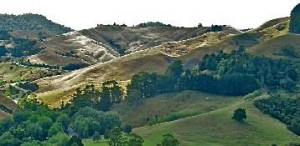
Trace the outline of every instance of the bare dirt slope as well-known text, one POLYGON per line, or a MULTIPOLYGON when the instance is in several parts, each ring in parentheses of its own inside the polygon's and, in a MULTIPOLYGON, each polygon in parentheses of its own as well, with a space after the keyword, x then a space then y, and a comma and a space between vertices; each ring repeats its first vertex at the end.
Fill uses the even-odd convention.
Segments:
POLYGON ((11 111, 15 111, 17 107, 17 106, 12 100, 7 98, 6 96, 1 93, 0 94, 0 120, 10 115, 11 113, 11 111))

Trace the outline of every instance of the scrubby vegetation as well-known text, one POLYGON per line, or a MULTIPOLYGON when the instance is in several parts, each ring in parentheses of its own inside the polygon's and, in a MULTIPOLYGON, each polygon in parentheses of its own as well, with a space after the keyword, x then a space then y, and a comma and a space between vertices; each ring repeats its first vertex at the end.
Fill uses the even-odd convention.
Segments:
POLYGON ((23 91, 21 91, 15 87, 10 85, 6 87, 5 94, 6 96, 11 97, 14 95, 17 95, 21 93, 23 91))
POLYGON ((53 22, 49 20, 45 17, 41 15, 35 14, 29 14, 17 15, 1 14, 0 17, 1 20, 0 25, 0 30, 46 30, 52 32, 56 34, 60 34, 68 32, 72 31, 71 30, 71 29, 53 22))
POLYGON ((21 38, 10 37, 10 39, 6 40, 8 42, 14 46, 12 47, 0 46, 0 56, 4 56, 8 54, 9 54, 13 57, 20 57, 32 55, 37 53, 43 48, 40 48, 36 46, 37 42, 36 40, 27 39, 21 38))
POLYGON ((55 66, 42 63, 44 64, 41 64, 31 63, 29 60, 25 61, 24 60, 20 60, 19 63, 22 65, 30 67, 34 67, 45 68, 57 70, 59 69, 59 66, 55 66))
POLYGON ((9 54, 10 52, 11 54, 11 56, 15 57, 19 57, 32 55, 38 53, 40 50, 41 49, 35 46, 37 42, 34 40, 18 38, 13 38, 12 41, 14 45, 15 43, 15 47, 13 48, 6 48, 9 54))
POLYGON ((17 86, 23 89, 33 92, 37 90, 38 90, 39 87, 37 83, 23 82, 19 83, 18 82, 17 86))
POLYGON ((173 27, 173 26, 169 24, 165 24, 161 22, 147 22, 145 23, 141 23, 136 26, 137 27, 173 27))
POLYGON ((9 40, 11 36, 10 37, 9 31, 5 30, 0 30, 0 40, 9 40))
POLYGON ((7 52, 7 49, 6 51, 5 46, 0 46, 0 57, 3 56, 5 56, 7 52))
POLYGON ((210 31, 215 32, 222 31, 224 28, 225 27, 227 26, 225 25, 211 25, 210 30, 210 31))
POLYGON ((62 67, 63 70, 75 70, 83 68, 88 66, 88 64, 84 63, 71 63, 67 65, 62 67))

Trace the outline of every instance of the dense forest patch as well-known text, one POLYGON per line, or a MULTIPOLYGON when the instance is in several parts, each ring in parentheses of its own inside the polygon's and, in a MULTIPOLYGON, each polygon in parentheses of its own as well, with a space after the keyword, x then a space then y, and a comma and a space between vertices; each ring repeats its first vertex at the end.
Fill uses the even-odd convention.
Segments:
POLYGON ((255 106, 263 112, 277 119, 286 124, 289 130, 298 135, 300 135, 300 116, 299 118, 300 112, 300 104, 299 100, 295 99, 282 98, 273 96, 267 99, 264 99, 258 100, 255 102, 255 106))

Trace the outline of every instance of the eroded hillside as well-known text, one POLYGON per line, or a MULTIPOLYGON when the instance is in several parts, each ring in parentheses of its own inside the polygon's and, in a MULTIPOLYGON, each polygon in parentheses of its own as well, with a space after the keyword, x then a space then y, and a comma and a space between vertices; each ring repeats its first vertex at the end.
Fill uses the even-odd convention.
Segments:
POLYGON ((183 41, 168 43, 155 47, 133 53, 110 61, 105 63, 96 64, 92 66, 78 70, 59 76, 52 77, 39 80, 37 82, 41 87, 38 94, 40 98, 50 104, 58 105, 61 99, 70 99, 70 97, 76 88, 86 84, 92 84, 99 85, 104 81, 113 79, 120 81, 127 81, 132 76, 140 72, 154 72, 161 73, 165 72, 168 65, 174 60, 179 59, 183 61, 186 67, 193 67, 198 63, 205 54, 213 53, 222 50, 229 51, 238 47, 241 46, 248 48, 252 47, 287 33, 289 18, 280 18, 267 22, 258 29, 255 29, 248 32, 235 34, 231 30, 207 33, 201 36, 183 41), (49 95, 51 95, 50 101, 48 99, 49 95))
MULTIPOLYGON (((38 43, 38 47, 43 50, 38 53, 28 58, 30 62, 37 64, 59 65, 63 67, 72 64, 83 67, 94 64, 106 62, 117 57, 136 52, 142 50, 160 45, 167 42, 176 42, 197 37, 209 32, 216 31, 209 27, 192 28, 170 27, 133 27, 109 25, 99 25, 98 27, 90 29, 65 34, 50 38, 38 43)), ((240 32, 228 26, 222 26, 222 29, 228 33, 235 34, 240 32)))
POLYGON ((65 66, 69 64, 85 64, 89 65, 108 61, 117 57, 118 55, 117 53, 105 45, 101 43, 95 41, 87 37, 82 35, 78 32, 71 32, 66 34, 65 34, 47 39, 41 42, 39 42, 38 46, 43 49, 38 54, 28 57, 29 61, 33 63, 39 64, 46 63, 44 64, 54 65, 65 66))

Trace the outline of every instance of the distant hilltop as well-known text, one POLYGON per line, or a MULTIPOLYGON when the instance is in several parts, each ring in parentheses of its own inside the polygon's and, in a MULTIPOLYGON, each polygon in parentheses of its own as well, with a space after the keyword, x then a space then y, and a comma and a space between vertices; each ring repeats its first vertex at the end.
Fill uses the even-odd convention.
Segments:
POLYGON ((38 30, 42 30, 51 32, 55 34, 61 34, 72 31, 72 29, 70 28, 54 22, 50 20, 49 20, 44 16, 43 15, 27 13, 27 14, 18 15, 8 14, 0 14, 0 30, 4 30, 8 31, 13 30, 13 31, 20 30, 29 30, 33 31, 38 30))

